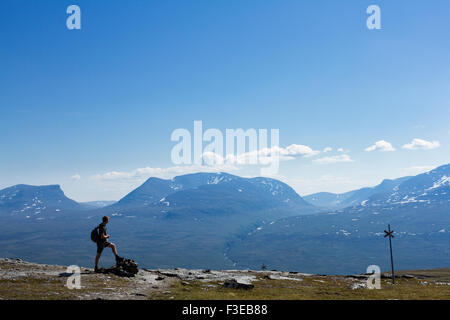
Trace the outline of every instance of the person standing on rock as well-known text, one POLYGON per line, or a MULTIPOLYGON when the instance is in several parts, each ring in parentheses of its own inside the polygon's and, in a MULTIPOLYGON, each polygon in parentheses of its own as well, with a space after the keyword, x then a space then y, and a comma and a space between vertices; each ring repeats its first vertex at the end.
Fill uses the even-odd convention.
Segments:
POLYGON ((121 262, 124 259, 118 255, 117 250, 115 244, 111 243, 107 241, 110 237, 111 236, 107 234, 106 229, 106 225, 107 225, 109 221, 109 217, 105 215, 102 219, 102 222, 98 227, 97 254, 95 260, 95 272, 99 272, 98 263, 100 258, 103 250, 106 246, 107 247, 111 248, 116 260, 116 264, 121 262))

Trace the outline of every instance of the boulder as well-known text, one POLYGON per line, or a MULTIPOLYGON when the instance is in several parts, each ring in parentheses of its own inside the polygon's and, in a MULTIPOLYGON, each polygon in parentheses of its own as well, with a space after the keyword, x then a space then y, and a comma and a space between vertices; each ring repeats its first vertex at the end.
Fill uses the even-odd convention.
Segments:
POLYGON ((234 279, 229 279, 231 280, 226 280, 223 285, 222 288, 226 288, 239 289, 249 290, 254 288, 254 285, 246 283, 240 282, 234 279))
POLYGON ((130 259, 124 259, 116 265, 122 268, 126 271, 135 275, 136 274, 138 273, 139 269, 138 270, 138 265, 134 260, 130 259))
POLYGON ((114 274, 121 277, 134 277, 138 272, 138 265, 134 260, 130 259, 124 259, 121 261, 116 263, 116 265, 108 269, 102 268, 98 271, 101 273, 108 274, 114 274))

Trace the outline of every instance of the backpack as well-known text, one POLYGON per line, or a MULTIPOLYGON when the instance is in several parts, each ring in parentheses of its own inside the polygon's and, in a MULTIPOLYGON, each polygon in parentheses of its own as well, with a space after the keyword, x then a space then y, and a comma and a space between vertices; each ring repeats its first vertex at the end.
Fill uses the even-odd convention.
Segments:
POLYGON ((98 242, 100 238, 99 233, 99 226, 95 227, 91 232, 91 240, 96 243, 98 242))

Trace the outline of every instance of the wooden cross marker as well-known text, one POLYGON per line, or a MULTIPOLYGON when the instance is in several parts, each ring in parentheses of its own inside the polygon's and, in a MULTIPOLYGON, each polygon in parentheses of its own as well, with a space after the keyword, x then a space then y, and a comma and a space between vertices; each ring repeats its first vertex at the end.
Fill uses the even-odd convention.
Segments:
POLYGON ((396 237, 394 235, 393 236, 394 230, 391 231, 390 226, 390 224, 388 224, 388 231, 384 230, 385 233, 384 238, 389 237, 390 251, 391 264, 392 276, 392 284, 396 284, 395 283, 394 266, 392 248, 392 238, 396 237))

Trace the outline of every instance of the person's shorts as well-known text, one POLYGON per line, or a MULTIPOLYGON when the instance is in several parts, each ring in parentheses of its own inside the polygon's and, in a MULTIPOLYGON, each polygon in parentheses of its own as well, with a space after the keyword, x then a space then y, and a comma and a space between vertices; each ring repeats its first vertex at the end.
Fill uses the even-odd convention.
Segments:
POLYGON ((101 241, 97 242, 97 253, 102 253, 102 252, 105 247, 109 247, 111 243, 110 243, 107 241, 101 241))

